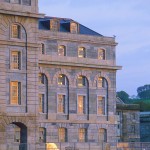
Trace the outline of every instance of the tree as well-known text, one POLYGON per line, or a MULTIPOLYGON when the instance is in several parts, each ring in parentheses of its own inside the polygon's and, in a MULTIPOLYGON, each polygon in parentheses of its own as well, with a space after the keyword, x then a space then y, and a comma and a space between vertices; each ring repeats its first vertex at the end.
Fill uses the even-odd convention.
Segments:
POLYGON ((150 85, 143 85, 145 86, 141 86, 137 88, 137 92, 139 97, 142 99, 150 99, 150 85))
POLYGON ((118 92, 117 93, 117 97, 119 97, 124 103, 128 103, 129 101, 129 95, 124 91, 120 91, 118 92))

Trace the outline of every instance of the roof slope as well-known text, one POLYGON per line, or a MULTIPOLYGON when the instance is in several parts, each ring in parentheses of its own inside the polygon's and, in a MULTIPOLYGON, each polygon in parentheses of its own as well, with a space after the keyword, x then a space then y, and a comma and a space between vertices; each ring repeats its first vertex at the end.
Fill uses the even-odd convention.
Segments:
MULTIPOLYGON (((39 19, 39 29, 42 30, 50 30, 50 20, 55 19, 59 20, 60 26, 59 32, 60 30, 60 32, 64 32, 69 33, 70 31, 70 23, 72 22, 76 22, 77 24, 77 22, 71 19, 63 18, 49 17, 47 16, 44 18, 39 19)), ((86 27, 83 25, 79 23, 78 22, 79 28, 79 32, 78 34, 90 35, 95 36, 102 36, 102 35, 92 30, 87 27, 86 27)))

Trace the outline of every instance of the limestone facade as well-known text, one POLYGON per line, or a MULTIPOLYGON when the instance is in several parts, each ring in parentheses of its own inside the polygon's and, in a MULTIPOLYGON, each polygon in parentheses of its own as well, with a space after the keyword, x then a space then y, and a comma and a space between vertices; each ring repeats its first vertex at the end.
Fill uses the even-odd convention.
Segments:
MULTIPOLYGON (((114 37, 97 36, 85 34, 62 32, 50 30, 43 30, 39 29, 39 18, 44 18, 44 15, 38 13, 38 0, 27 1, 23 0, 19 1, 15 0, 2 0, 0 3, 0 69, 1 73, 0 96, 0 150, 5 150, 10 148, 15 149, 32 150, 43 149, 52 150, 52 145, 56 146, 55 148, 60 150, 71 149, 87 150, 92 149, 96 150, 101 149, 107 149, 116 150, 117 138, 116 139, 117 127, 116 104, 116 71, 122 67, 116 66, 115 48, 117 44, 114 37), (12 52, 17 52, 19 67, 18 69, 12 69, 12 52), (17 38, 12 37, 12 25, 17 25, 20 34, 17 38), (58 47, 62 45, 66 47, 66 56, 58 56, 58 47), (78 51, 79 47, 84 47, 86 51, 86 55, 85 58, 78 57, 78 51), (105 59, 98 59, 98 49, 102 49, 105 50, 105 59), (17 96, 18 104, 12 104, 12 97, 14 96, 15 90, 19 93, 17 96), (84 86, 79 86, 78 84, 79 76, 86 80, 84 86), (58 84, 60 75, 65 76, 65 84, 58 84), (100 78, 105 80, 105 86, 98 87, 98 81, 100 78), (15 88, 13 92, 11 84, 13 82, 18 83, 18 89, 15 88), (102 97, 106 100, 98 106, 98 97, 102 97), (84 99, 81 103, 81 107, 80 108, 79 99, 80 95, 84 99), (63 102, 58 100, 60 95, 64 96, 63 102), (98 114, 98 107, 104 107, 99 109, 104 113, 98 114), (105 136, 99 131, 106 131, 105 136), (43 82, 38 81, 43 78, 43 82), (59 112, 60 107, 63 111, 59 112), (82 113, 79 113, 81 108, 82 113), (44 53, 42 51, 44 47, 44 53)), ((54 19, 58 20, 61 18, 56 18, 54 19)))

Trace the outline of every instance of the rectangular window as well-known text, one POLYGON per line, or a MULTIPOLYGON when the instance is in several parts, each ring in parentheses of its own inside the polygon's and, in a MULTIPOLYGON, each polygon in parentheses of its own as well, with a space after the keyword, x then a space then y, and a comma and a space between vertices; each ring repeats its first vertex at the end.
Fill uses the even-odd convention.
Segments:
POLYGON ((59 138, 59 142, 66 142, 67 140, 67 133, 66 128, 59 128, 58 130, 59 138))
POLYGON ((70 28, 70 32, 73 33, 77 33, 78 31, 78 27, 77 23, 71 23, 70 28))
POLYGON ((65 113, 65 95, 59 94, 58 97, 58 110, 57 108, 58 112, 59 113, 65 113))
POLYGON ((85 128, 80 128, 79 131, 79 142, 86 142, 86 140, 87 134, 86 136, 87 132, 85 128))
POLYGON ((12 38, 20 38, 21 36, 21 29, 20 25, 14 24, 12 26, 12 38))
POLYGON ((13 69, 20 70, 21 68, 21 53, 18 51, 12 51, 11 54, 11 69, 13 69))
POLYGON ((97 98, 97 114, 100 115, 105 115, 105 97, 99 96, 97 98))
POLYGON ((12 81, 11 83, 10 81, 10 104, 19 105, 21 104, 21 83, 16 81, 12 81))
POLYGON ((31 0, 22 0, 22 4, 25 5, 26 5, 30 6, 31 4, 31 0))
POLYGON ((107 142, 107 133, 106 129, 101 128, 100 130, 99 128, 99 142, 107 142))
POLYGON ((78 114, 85 114, 86 112, 85 107, 86 109, 85 102, 85 96, 81 95, 78 95, 78 114))
POLYGON ((45 94, 39 94, 39 112, 44 113, 44 97, 45 99, 44 95, 45 94))

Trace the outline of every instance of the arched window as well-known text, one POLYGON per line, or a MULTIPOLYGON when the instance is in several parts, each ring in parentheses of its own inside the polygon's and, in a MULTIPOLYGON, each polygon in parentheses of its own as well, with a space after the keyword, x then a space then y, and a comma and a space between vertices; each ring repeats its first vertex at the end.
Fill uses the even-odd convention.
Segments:
POLYGON ((87 57, 86 56, 86 49, 83 47, 79 47, 78 50, 78 57, 83 58, 87 57))
POLYGON ((67 129, 65 128, 58 128, 58 132, 59 142, 67 142, 67 129))
POLYGON ((85 81, 87 81, 85 76, 80 75, 79 77, 78 75, 77 82, 78 87, 82 87, 87 85, 87 82, 85 81))
POLYGON ((68 81, 66 76, 62 74, 59 74, 58 79, 58 85, 68 85, 68 81))
POLYGON ((99 77, 97 81, 97 87, 99 88, 103 88, 101 87, 106 88, 107 86, 107 82, 105 78, 103 77, 99 77))
POLYGON ((66 56, 66 47, 64 45, 60 45, 58 48, 58 55, 61 56, 66 56))
POLYGON ((11 37, 17 39, 21 39, 21 26, 18 24, 12 24, 11 29, 11 37))
POLYGON ((74 22, 72 22, 70 26, 70 32, 73 33, 78 33, 78 24, 74 22))
POLYGON ((101 60, 105 60, 106 59, 105 57, 106 53, 105 55, 105 50, 103 49, 98 49, 98 59, 101 60))
POLYGON ((99 129, 99 133, 98 131, 99 137, 99 142, 107 142, 107 130, 103 128, 99 129))

